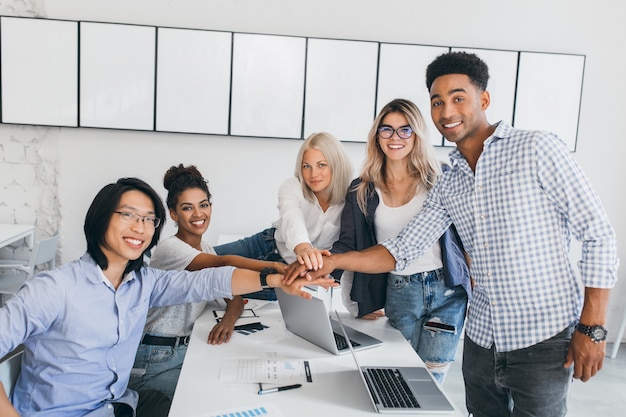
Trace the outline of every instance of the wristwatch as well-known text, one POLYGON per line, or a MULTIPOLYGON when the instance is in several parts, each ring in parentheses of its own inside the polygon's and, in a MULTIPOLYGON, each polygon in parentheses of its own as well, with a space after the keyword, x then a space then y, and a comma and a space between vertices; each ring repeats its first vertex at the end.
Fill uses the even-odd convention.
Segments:
POLYGON ((604 327, 599 325, 589 326, 579 323, 575 327, 576 330, 590 337, 594 343, 599 343, 606 340, 607 331, 604 327))
POLYGON ((274 269, 270 268, 263 268, 260 272, 260 282, 262 289, 267 289, 271 288, 267 283, 267 275, 270 274, 274 274, 278 272, 274 269))

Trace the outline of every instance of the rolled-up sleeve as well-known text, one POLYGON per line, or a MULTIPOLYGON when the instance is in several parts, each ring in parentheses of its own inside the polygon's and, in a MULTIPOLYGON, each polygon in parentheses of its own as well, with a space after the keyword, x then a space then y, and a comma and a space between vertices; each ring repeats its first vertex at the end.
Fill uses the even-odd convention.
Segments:
POLYGON ((610 223, 599 197, 593 189, 590 182, 580 167, 570 155, 564 143, 556 136, 547 132, 541 132, 541 136, 535 141, 539 180, 550 201, 557 207, 563 218, 567 220, 574 236, 582 243, 582 253, 578 265, 584 286, 596 288, 613 288, 617 280, 617 272, 619 261, 617 254, 616 234, 610 223))

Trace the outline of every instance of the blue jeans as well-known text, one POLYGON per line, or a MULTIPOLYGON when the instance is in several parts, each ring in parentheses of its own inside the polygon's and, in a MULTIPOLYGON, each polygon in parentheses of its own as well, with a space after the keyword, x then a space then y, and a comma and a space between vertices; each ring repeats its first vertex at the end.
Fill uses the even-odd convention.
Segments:
POLYGON ((467 295, 464 289, 460 286, 449 288, 445 286, 442 268, 434 271, 425 272, 407 276, 397 275, 390 273, 388 277, 385 312, 391 324, 401 332, 424 362, 432 374, 439 382, 443 383, 450 364, 454 359, 461 332, 464 324, 467 302, 467 295), (451 326, 447 329, 438 329, 433 327, 439 324, 451 326))
MULTIPOLYGON (((236 255, 253 259, 267 261, 284 262, 277 249, 276 242, 274 238, 275 228, 268 228, 254 235, 233 242, 213 247, 218 255, 236 255)), ((266 300, 276 300, 275 289, 265 289, 260 291, 244 295, 242 297, 266 300)))
POLYGON ((572 368, 564 368, 573 328, 569 327, 553 337, 530 347, 508 352, 497 352, 494 345, 489 350, 479 346, 465 336, 462 368, 465 384, 467 409, 474 417, 537 416, 547 416, 554 417, 565 416, 567 411, 567 397, 573 373, 572 368))
POLYGON ((159 391, 168 396, 171 401, 175 391, 187 348, 185 345, 180 345, 174 348, 167 346, 161 346, 140 344, 138 349, 133 367, 134 369, 145 370, 145 374, 142 376, 131 375, 129 383, 129 388, 139 392, 141 397, 141 391, 154 390, 159 391))

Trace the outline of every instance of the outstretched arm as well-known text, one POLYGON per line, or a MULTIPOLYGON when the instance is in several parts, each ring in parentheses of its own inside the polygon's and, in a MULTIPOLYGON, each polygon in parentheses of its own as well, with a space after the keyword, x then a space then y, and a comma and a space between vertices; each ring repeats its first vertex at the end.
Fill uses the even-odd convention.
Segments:
POLYGON ((288 284, 292 283, 296 278, 304 276, 308 279, 313 279, 327 276, 336 269, 367 273, 382 273, 391 271, 395 269, 396 262, 394 258, 388 250, 383 246, 378 244, 361 251, 353 251, 332 255, 327 251, 321 252, 325 255, 323 267, 315 271, 308 270, 306 266, 295 262, 289 266, 285 274, 284 282, 288 284))
MULTIPOLYGON (((267 283, 270 288, 280 288, 288 294, 300 296, 306 299, 311 299, 312 295, 308 292, 301 289, 305 286, 316 285, 326 288, 337 287, 339 284, 335 282, 333 278, 313 278, 309 279, 303 278, 298 278, 293 280, 288 284, 283 283, 283 275, 279 274, 271 274, 267 276, 267 283)), ((241 294, 245 294, 261 290, 260 275, 258 272, 244 269, 235 269, 233 273, 232 282, 232 294, 236 295, 241 294)))
POLYGON ((270 268, 282 273, 285 271, 286 265, 280 262, 263 261, 236 255, 217 255, 206 253, 199 253, 185 269, 192 271, 210 267, 231 266, 258 271, 260 271, 265 268, 270 268))

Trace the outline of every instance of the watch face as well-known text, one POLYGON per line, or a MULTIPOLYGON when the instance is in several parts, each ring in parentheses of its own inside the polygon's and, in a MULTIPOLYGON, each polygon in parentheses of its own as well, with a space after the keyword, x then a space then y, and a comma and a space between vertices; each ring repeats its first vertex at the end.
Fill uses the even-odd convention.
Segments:
POLYGON ((590 335, 594 341, 604 341, 606 337, 607 332, 603 327, 599 326, 594 326, 591 331, 591 335, 590 335))
POLYGON ((593 326, 587 326, 580 323, 576 325, 576 329, 582 333, 590 337, 593 342, 598 343, 606 340, 607 331, 604 327, 599 325, 593 326))

